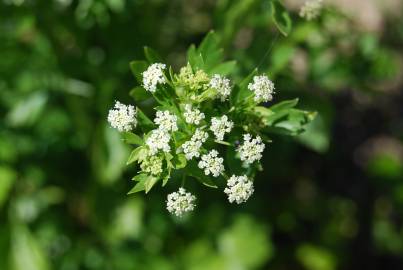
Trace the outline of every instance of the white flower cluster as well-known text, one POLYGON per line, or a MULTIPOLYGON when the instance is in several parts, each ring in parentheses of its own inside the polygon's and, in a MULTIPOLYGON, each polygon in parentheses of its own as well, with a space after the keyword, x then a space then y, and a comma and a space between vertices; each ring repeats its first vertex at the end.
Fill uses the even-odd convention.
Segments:
POLYGON ((194 157, 199 157, 200 155, 200 149, 203 143, 207 140, 208 136, 208 133, 200 129, 196 129, 195 133, 193 135, 190 140, 185 142, 182 146, 183 151, 187 160, 191 160, 194 157))
POLYGON ((262 141, 260 136, 255 137, 257 138, 252 139, 252 136, 249 134, 244 134, 244 143, 237 148, 238 152, 240 156, 240 159, 246 163, 247 164, 251 164, 256 161, 258 161, 262 158, 262 154, 265 148, 265 144, 262 141))
POLYGON ((156 154, 160 149, 164 152, 168 152, 170 151, 170 147, 169 143, 170 139, 170 135, 165 131, 160 129, 154 129, 149 136, 146 141, 146 144, 149 148, 149 153, 152 155, 156 154))
POLYGON ((230 177, 227 182, 227 186, 224 191, 228 196, 228 199, 230 203, 236 202, 238 204, 242 203, 248 200, 251 195, 252 195, 254 191, 253 182, 248 179, 246 175, 240 176, 236 176, 234 175, 230 177))
POLYGON ((125 105, 121 103, 118 101, 116 101, 114 108, 109 110, 108 117, 107 119, 110 124, 113 128, 115 128, 120 132, 126 131, 130 131, 137 125, 136 112, 134 106, 130 105, 125 105))
POLYGON ((213 117, 211 120, 211 124, 210 129, 214 134, 215 135, 217 140, 222 141, 223 141, 225 133, 229 133, 232 129, 234 125, 234 124, 231 120, 230 121, 226 115, 223 115, 221 118, 217 117, 213 117))
POLYGON ((177 216, 181 216, 185 213, 193 210, 195 206, 194 200, 195 202, 196 198, 196 197, 181 187, 177 192, 170 193, 167 197, 167 210, 171 213, 176 215, 177 216))
POLYGON ((162 165, 163 167, 163 162, 161 157, 155 156, 149 156, 143 160, 140 166, 141 170, 147 173, 149 173, 153 175, 158 175, 162 173, 163 172, 162 165))
POLYGON ((254 76, 253 79, 253 84, 252 82, 248 84, 248 89, 254 92, 254 100, 257 102, 265 102, 273 100, 273 96, 275 88, 274 84, 267 76, 263 75, 258 75, 260 76, 254 76))
POLYGON ((229 96, 231 92, 230 80, 227 78, 218 74, 214 74, 212 78, 209 83, 209 86, 217 91, 218 95, 221 99, 221 101, 225 101, 229 96))
POLYGON ((214 177, 218 177, 224 170, 223 162, 223 158, 222 158, 218 156, 218 152, 216 150, 212 150, 206 154, 202 155, 201 159, 198 164, 199 168, 204 170, 205 175, 213 174, 211 175, 214 177))
POLYGON ((205 118, 205 114, 201 112, 197 109, 192 109, 192 105, 190 104, 186 104, 185 106, 185 110, 184 115, 186 123, 191 124, 199 125, 201 121, 205 118))
MULTIPOLYGON (((237 138, 233 138, 238 132, 233 132, 231 137, 229 133, 234 129, 235 123, 227 116, 240 121, 244 121, 245 117, 237 117, 237 113, 254 114, 253 105, 272 100, 275 88, 273 82, 265 75, 254 76, 252 80, 248 85, 248 89, 253 92, 245 103, 236 98, 229 104, 216 108, 217 103, 216 98, 224 102, 230 98, 233 86, 229 78, 219 74, 215 74, 211 76, 200 68, 193 67, 189 64, 181 69, 179 74, 171 74, 165 77, 166 65, 161 63, 153 63, 142 74, 142 84, 145 90, 153 93, 162 88, 169 89, 174 96, 163 95, 157 100, 160 105, 157 110, 154 118, 155 128, 141 138, 133 137, 140 146, 134 152, 129 161, 136 161, 140 166, 142 177, 148 177, 144 181, 136 184, 136 190, 144 189, 143 185, 147 182, 147 192, 160 179, 165 184, 167 179, 175 169, 182 168, 185 178, 191 168, 183 168, 190 163, 197 166, 206 176, 228 178, 225 172, 224 159, 215 148, 210 146, 214 143, 232 146, 237 138), (183 156, 190 162, 181 162, 183 156), (217 116, 216 112, 228 112, 217 116), (227 135, 227 142, 222 142, 227 135), (209 136, 213 137, 207 143, 209 136)), ((139 108, 117 102, 109 112, 108 121, 112 126, 120 131, 131 131, 137 126, 137 114, 144 117, 139 108)), ((239 204, 248 200, 254 191, 253 182, 245 175, 240 176, 232 175, 228 180, 224 192, 228 197, 229 202, 239 204)), ((243 134, 243 141, 236 149, 237 154, 245 167, 261 160, 265 145, 259 135, 253 138, 251 134, 243 134)), ((195 208, 196 197, 182 187, 175 192, 168 194, 166 202, 166 209, 174 215, 181 216, 195 208)), ((252 127, 253 123, 236 122, 237 129, 252 130, 261 126, 252 127)), ((255 166, 248 169, 249 173, 254 174, 255 166)), ((148 132, 148 124, 140 129, 148 132)))
POLYGON ((300 17, 304 18, 309 21, 310 20, 312 20, 318 17, 320 14, 322 7, 323 1, 321 0, 309 0, 308 2, 307 0, 301 8, 299 13, 300 17))
POLYGON ((159 124, 159 129, 165 131, 165 132, 176 131, 178 130, 177 123, 177 116, 173 114, 172 114, 168 111, 157 111, 155 120, 154 121, 158 126, 159 124))
POLYGON ((154 93, 158 84, 165 84, 166 80, 164 76, 163 71, 166 67, 166 65, 161 63, 154 63, 147 68, 147 70, 142 73, 143 77, 143 85, 146 90, 151 92, 154 93))

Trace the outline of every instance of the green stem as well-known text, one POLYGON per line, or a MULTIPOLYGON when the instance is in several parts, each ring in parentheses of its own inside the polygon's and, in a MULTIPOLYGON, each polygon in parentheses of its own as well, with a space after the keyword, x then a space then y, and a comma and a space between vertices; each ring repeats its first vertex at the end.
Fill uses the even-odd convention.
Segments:
POLYGON ((183 188, 185 184, 186 180, 186 175, 184 172, 182 176, 181 187, 183 188))

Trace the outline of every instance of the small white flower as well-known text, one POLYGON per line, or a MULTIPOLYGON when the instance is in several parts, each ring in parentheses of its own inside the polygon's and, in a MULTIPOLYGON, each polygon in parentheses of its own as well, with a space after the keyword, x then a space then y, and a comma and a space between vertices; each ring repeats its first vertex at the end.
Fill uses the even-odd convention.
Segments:
POLYGON ((218 74, 214 74, 212 78, 209 83, 209 86, 217 91, 218 95, 221 99, 221 101, 225 101, 231 93, 231 91, 230 80, 227 78, 218 74))
POLYGON ((310 20, 317 18, 320 14, 322 7, 323 1, 321 0, 309 0, 308 2, 307 0, 301 8, 299 13, 300 17, 304 18, 309 21, 310 20))
POLYGON ((251 195, 253 194, 254 190, 253 184, 252 181, 248 180, 247 176, 246 175, 242 176, 236 176, 234 175, 230 177, 227 182, 227 186, 224 191, 228 196, 228 199, 230 203, 236 202, 238 204, 242 203, 248 200, 251 195))
POLYGON ((274 83, 265 75, 261 75, 259 76, 254 76, 253 79, 253 83, 249 83, 248 85, 248 89, 254 92, 254 100, 257 102, 265 102, 273 100, 273 96, 275 88, 274 83))
POLYGON ((221 118, 215 117, 214 116, 211 120, 211 124, 210 129, 214 134, 215 135, 217 140, 222 141, 224 138, 225 133, 229 133, 232 129, 234 125, 235 124, 231 121, 227 119, 229 118, 225 115, 224 114, 221 118))
POLYGON ((157 111, 155 120, 154 121, 158 126, 159 124, 159 129, 169 132, 170 131, 176 131, 178 130, 177 123, 177 116, 173 114, 169 114, 171 113, 168 111, 157 111))
POLYGON ((154 63, 147 68, 147 70, 142 73, 143 77, 143 85, 146 90, 151 92, 154 93, 158 84, 165 84, 166 80, 164 76, 163 71, 166 67, 166 65, 161 63, 154 63))
POLYGON ((151 135, 147 138, 146 143, 146 144, 149 148, 150 151, 149 151, 152 156, 160 150, 164 152, 169 152, 170 150, 169 142, 170 140, 170 135, 166 131, 159 129, 154 129, 151 133, 151 135))
POLYGON ((253 140, 250 134, 245 134, 244 137, 244 143, 237 148, 239 155, 240 153, 240 159, 246 163, 246 164, 250 164, 256 161, 259 161, 262 157, 262 153, 265 149, 265 145, 262 141, 260 136, 258 136, 254 139, 253 140))
POLYGON ((208 136, 208 133, 198 128, 192 136, 190 140, 185 142, 182 146, 183 151, 187 160, 191 160, 194 157, 199 157, 200 155, 200 149, 203 143, 207 140, 208 136))
POLYGON ((196 109, 192 109, 192 107, 190 104, 186 104, 185 106, 185 110, 184 115, 186 123, 191 124, 199 125, 200 123, 205 117, 204 113, 200 112, 200 110, 196 109))
POLYGON ((206 175, 212 174, 212 176, 217 177, 224 171, 223 160, 223 158, 219 157, 218 156, 218 152, 215 150, 211 150, 208 154, 202 155, 201 159, 198 164, 199 169, 204 169, 205 176, 206 175))
POLYGON ((199 152, 202 145, 201 141, 197 141, 189 140, 190 141, 186 141, 182 146, 183 151, 187 160, 191 160, 194 157, 198 157, 200 156, 200 152, 199 152))
POLYGON ((174 192, 170 194, 168 194, 167 199, 167 209, 170 213, 175 214, 175 215, 180 217, 181 216, 185 213, 194 210, 196 197, 181 187, 177 192, 174 192))
POLYGON ((125 105, 121 103, 117 100, 114 107, 114 109, 110 109, 108 115, 108 121, 112 127, 117 129, 117 130, 121 132, 126 131, 130 131, 137 125, 136 112, 134 106, 130 105, 125 105))
POLYGON ((142 160, 142 161, 140 165, 141 170, 147 173, 149 173, 153 175, 157 175, 161 174, 163 170, 162 171, 163 162, 162 158, 157 156, 149 156, 142 160))
POLYGON ((208 139, 208 133, 199 128, 197 128, 195 132, 192 136, 191 140, 195 141, 199 141, 203 143, 208 139))

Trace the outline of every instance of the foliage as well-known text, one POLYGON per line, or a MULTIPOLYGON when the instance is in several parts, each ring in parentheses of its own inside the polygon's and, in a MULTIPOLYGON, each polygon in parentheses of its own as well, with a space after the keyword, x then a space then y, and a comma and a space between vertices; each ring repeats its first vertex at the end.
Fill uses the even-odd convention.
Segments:
MULTIPOLYGON (((299 100, 283 101, 269 107, 258 105, 261 101, 257 91, 267 91, 268 97, 264 101, 271 101, 274 87, 270 81, 267 89, 261 88, 252 92, 253 80, 257 79, 257 69, 238 83, 233 84, 223 75, 231 75, 235 68, 235 62, 231 61, 223 62, 223 50, 219 47, 218 38, 214 32, 210 32, 197 48, 193 45, 188 49, 187 66, 182 67, 177 75, 171 68, 159 63, 161 60, 154 51, 147 47, 143 50, 148 63, 144 61, 133 61, 130 65, 134 76, 140 84, 132 90, 131 94, 139 107, 142 103, 155 104, 157 113, 154 122, 137 107, 138 119, 130 115, 136 126, 133 131, 131 126, 122 134, 125 142, 137 146, 130 154, 127 164, 140 163, 141 170, 132 178, 137 182, 129 193, 144 191, 148 193, 154 185, 161 181, 164 187, 178 169, 177 178, 187 180, 190 175, 209 187, 217 187, 216 177, 229 179, 227 175, 238 173, 253 179, 260 166, 261 151, 252 155, 259 155, 250 162, 243 158, 244 153, 240 144, 245 133, 257 138, 264 150, 263 140, 270 143, 270 133, 297 135, 303 131, 306 125, 314 119, 315 113, 294 109, 299 100), (227 157, 221 171, 212 174, 205 168, 206 173, 201 172, 201 160, 197 168, 195 158, 206 156, 210 150, 220 149, 220 156, 227 157), (163 136, 167 138, 166 146, 161 151, 153 149, 153 145, 159 143, 153 141, 154 132, 164 130, 163 136), (215 119, 222 119, 228 117, 226 130, 217 130, 223 122, 217 122, 219 126, 215 127, 215 119), (225 153, 238 153, 236 158, 225 153), (195 136, 204 138, 194 139, 195 136)), ((108 119, 115 128, 114 122, 122 120, 120 115, 113 115, 116 111, 111 109, 108 119)))
MULTIPOLYGON (((0 269, 235 269, 401 269, 403 248, 401 218, 403 199, 401 80, 403 40, 399 1, 349 1, 349 5, 339 7, 342 2, 329 0, 318 18, 309 22, 299 16, 299 8, 290 1, 281 1, 293 24, 286 38, 276 27, 271 6, 281 2, 253 0, 235 1, 166 1, 87 0, 61 1, 3 0, 0 4, 0 219, 0 269), (319 112, 304 133, 293 137, 279 135, 284 132, 295 132, 280 125, 270 136, 274 143, 269 144, 261 163, 264 170, 256 175, 254 196, 245 205, 236 206, 224 203, 225 194, 202 188, 194 181, 188 181, 186 187, 197 195, 197 215, 176 219, 167 215, 163 205, 166 197, 159 187, 146 195, 124 196, 133 184, 126 180, 137 174, 137 167, 125 165, 132 149, 123 141, 119 133, 107 126, 105 119, 115 99, 129 105, 133 98, 148 98, 137 90, 128 66, 128 59, 142 59, 145 45, 155 48, 176 71, 185 64, 188 44, 199 44, 209 30, 214 28, 224 49, 224 59, 235 59, 222 69, 233 69, 231 76, 236 85, 256 67, 276 83, 275 103, 299 97, 298 109, 319 112)), ((137 104, 145 115, 153 115, 153 105, 144 100, 137 104)), ((170 181, 163 190, 175 191, 181 181, 170 181)), ((287 26, 283 13, 276 13, 277 24, 287 26)), ((288 115, 282 120, 295 119, 288 115)))

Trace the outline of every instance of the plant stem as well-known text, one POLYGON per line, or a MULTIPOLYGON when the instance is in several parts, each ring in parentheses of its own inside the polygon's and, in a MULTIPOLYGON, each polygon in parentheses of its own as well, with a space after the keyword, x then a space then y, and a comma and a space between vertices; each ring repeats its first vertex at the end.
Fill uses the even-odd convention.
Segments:
POLYGON ((182 178, 181 187, 183 188, 185 184, 186 180, 186 176, 185 173, 183 173, 182 178))

